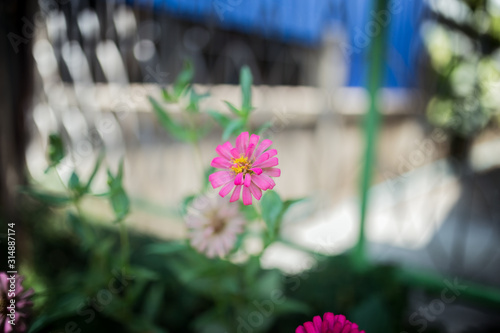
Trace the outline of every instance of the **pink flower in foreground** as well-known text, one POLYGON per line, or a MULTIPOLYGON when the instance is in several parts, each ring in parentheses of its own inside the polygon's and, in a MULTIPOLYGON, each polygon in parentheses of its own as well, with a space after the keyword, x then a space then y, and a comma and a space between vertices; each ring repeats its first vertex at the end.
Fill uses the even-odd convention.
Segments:
POLYGON ((258 201, 262 196, 262 191, 271 189, 276 185, 271 177, 280 177, 281 170, 274 167, 278 165, 278 158, 274 157, 277 153, 276 149, 267 150, 273 142, 265 138, 259 145, 260 136, 253 134, 250 137, 248 132, 244 132, 239 135, 236 140, 236 148, 229 141, 219 146, 215 149, 219 156, 212 160, 211 165, 216 168, 225 169, 209 175, 209 179, 214 189, 223 186, 219 193, 223 198, 234 189, 229 202, 238 201, 241 192, 244 205, 248 205, 252 204, 252 194, 258 201))
POLYGON ((187 227, 189 228, 189 237, 191 241, 191 245, 200 252, 206 254, 207 257, 212 258, 216 256, 222 257, 229 253, 236 243, 237 235, 243 231, 243 227, 245 220, 239 209, 238 205, 231 205, 219 197, 211 198, 201 197, 196 199, 188 211, 186 218, 187 227))
POLYGON ((360 331, 357 324, 349 322, 344 315, 335 315, 332 313, 328 312, 323 315, 323 319, 319 316, 315 316, 312 322, 307 322, 300 326, 296 328, 296 333, 364 333, 364 331, 360 331))
POLYGON ((16 274, 7 274, 3 272, 0 272, 0 332, 4 333, 17 332, 24 332, 27 330, 27 326, 25 322, 28 316, 29 311, 32 306, 32 302, 29 299, 33 293, 33 289, 25 290, 21 285, 23 278, 16 274), (11 305, 14 304, 15 308, 11 305))

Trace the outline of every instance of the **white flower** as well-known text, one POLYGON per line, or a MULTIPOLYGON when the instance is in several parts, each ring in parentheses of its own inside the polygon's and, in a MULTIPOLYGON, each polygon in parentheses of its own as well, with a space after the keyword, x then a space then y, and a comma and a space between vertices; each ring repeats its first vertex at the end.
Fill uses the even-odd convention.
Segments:
POLYGON ((229 253, 236 243, 237 237, 243 230, 245 220, 239 209, 238 203, 230 203, 217 196, 211 198, 203 196, 195 199, 193 203, 189 208, 186 217, 186 224, 189 230, 189 237, 192 246, 200 252, 205 254, 207 257, 212 258, 216 256, 223 257, 229 253))

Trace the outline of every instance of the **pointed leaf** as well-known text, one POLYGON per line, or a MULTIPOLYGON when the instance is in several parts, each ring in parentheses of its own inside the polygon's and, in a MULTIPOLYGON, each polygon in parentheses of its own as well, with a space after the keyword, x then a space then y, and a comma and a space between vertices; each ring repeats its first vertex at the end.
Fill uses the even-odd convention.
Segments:
POLYGON ((183 69, 179 74, 175 80, 173 88, 175 97, 179 98, 185 89, 190 83, 194 75, 194 68, 191 62, 190 61, 186 61, 185 60, 183 69))
POLYGON ((210 110, 206 112, 223 128, 226 128, 231 121, 231 118, 216 111, 210 110))
POLYGON ((235 115, 240 116, 244 113, 237 108, 231 103, 228 101, 224 101, 225 104, 229 107, 230 111, 234 113, 235 115))
POLYGON ((104 153, 101 151, 97 159, 96 163, 92 172, 85 186, 84 191, 87 192, 89 191, 94 178, 95 178, 96 175, 104 157, 104 153))
POLYGON ((241 131, 241 130, 244 125, 244 120, 242 119, 233 119, 225 129, 222 137, 223 141, 225 141, 229 139, 229 138, 233 133, 241 131))
POLYGON ((65 152, 62 139, 59 134, 50 134, 49 137, 48 152, 47 152, 50 166, 54 166, 57 165, 64 157, 65 156, 65 152))
POLYGON ((242 91, 242 110, 244 114, 248 114, 251 110, 251 97, 252 75, 250 69, 248 66, 243 66, 240 72, 240 83, 242 91))
POLYGON ((79 178, 75 171, 73 171, 68 182, 68 188, 71 190, 77 191, 80 187, 80 183, 79 178))
POLYGON ((272 191, 266 191, 261 200, 262 212, 262 217, 266 224, 267 225, 269 234, 273 237, 276 235, 277 230, 276 230, 279 225, 283 207, 283 203, 281 199, 277 193, 271 190, 272 191))
POLYGON ((33 188, 22 188, 21 192, 26 194, 39 201, 45 204, 53 206, 59 206, 67 204, 71 202, 72 198, 68 196, 62 195, 58 193, 54 193, 41 191, 33 188))
POLYGON ((173 121, 166 111, 162 107, 155 99, 149 96, 149 100, 153 107, 153 109, 158 119, 165 130, 172 135, 177 139, 183 141, 189 141, 190 137, 185 129, 180 125, 173 121))
POLYGON ((149 254, 169 254, 184 250, 187 248, 187 244, 184 242, 178 242, 170 241, 172 242, 168 242, 152 244, 146 247, 146 253, 149 254))

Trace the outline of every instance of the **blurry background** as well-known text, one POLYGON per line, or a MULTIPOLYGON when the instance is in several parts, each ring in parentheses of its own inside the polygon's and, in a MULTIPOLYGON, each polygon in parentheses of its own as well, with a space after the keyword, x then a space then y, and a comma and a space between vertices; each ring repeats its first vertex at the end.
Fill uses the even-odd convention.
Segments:
MULTIPOLYGON (((372 263, 392 263, 413 270, 437 275, 437 290, 444 280, 470 281, 472 294, 448 305, 429 325, 441 332, 458 332, 479 324, 498 332, 500 296, 500 191, 500 134, 498 130, 500 93, 500 0, 389 0, 384 11, 376 10, 373 0, 292 0, 288 1, 210 0, 100 1, 43 0, 1 4, 1 20, 0 69, 1 140, 0 167, 1 212, 5 220, 17 219, 18 185, 30 183, 57 190, 57 182, 44 175, 48 134, 61 131, 69 151, 58 170, 65 181, 74 169, 89 175, 98 152, 105 147, 107 163, 115 167, 123 155, 125 160, 125 185, 132 201, 131 228, 164 239, 185 238, 185 228, 176 215, 181 198, 198 190, 203 180, 192 176, 197 171, 190 145, 178 142, 160 128, 146 96, 160 97, 160 87, 171 85, 187 58, 195 66, 194 86, 211 95, 201 103, 202 110, 225 110, 223 100, 239 103, 241 97, 237 86, 240 67, 248 64, 254 77, 252 122, 257 126, 271 120, 269 135, 279 153, 282 176, 277 179, 276 191, 284 198, 309 196, 313 198, 287 217, 283 233, 289 241, 324 254, 340 254, 356 245, 363 208, 360 201, 361 176, 367 164, 373 174, 365 220, 366 252, 372 263), (375 134, 367 137, 363 120, 370 107, 370 97, 374 96, 378 122, 374 124, 375 134), (370 81, 376 74, 381 86, 371 95, 370 81), (375 158, 366 157, 365 150, 371 143, 375 145, 375 158), (382 35, 382 49, 373 51, 372 42, 382 35), (382 56, 380 64, 374 51, 382 56)), ((307 268, 307 254, 284 245, 269 248, 262 264, 294 274, 307 268)), ((434 298, 419 284, 409 293, 406 326, 416 327, 408 317, 422 305, 427 306, 434 298)), ((217 131, 202 143, 202 160, 208 166, 222 134, 217 131)), ((91 200, 84 204, 98 215, 109 215, 109 208, 91 200)), ((99 177, 105 184, 104 171, 99 177)))

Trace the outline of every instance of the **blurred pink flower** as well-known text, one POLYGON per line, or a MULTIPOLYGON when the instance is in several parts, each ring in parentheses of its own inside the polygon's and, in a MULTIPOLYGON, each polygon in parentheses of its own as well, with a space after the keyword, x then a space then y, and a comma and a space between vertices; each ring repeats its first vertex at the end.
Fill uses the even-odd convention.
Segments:
POLYGON ((365 331, 360 331, 357 324, 349 322, 344 315, 335 315, 330 312, 328 312, 323 315, 323 319, 319 316, 315 316, 312 322, 307 322, 300 326, 296 328, 296 333, 364 333, 365 331))
POLYGON ((281 173, 280 168, 275 168, 278 164, 278 158, 274 157, 277 153, 276 149, 267 150, 273 142, 265 138, 259 145, 260 136, 253 134, 250 137, 248 132, 244 132, 239 135, 236 140, 236 148, 229 141, 219 146, 215 149, 219 156, 212 160, 211 165, 216 168, 225 169, 209 175, 209 179, 214 189, 223 186, 219 193, 223 198, 234 189, 229 202, 238 201, 241 192, 244 205, 252 205, 252 196, 259 200, 262 196, 262 191, 271 189, 276 185, 271 177, 279 177, 281 173))
POLYGON ((4 333, 17 332, 25 332, 27 329, 26 320, 28 316, 32 303, 29 298, 33 295, 33 289, 25 290, 21 285, 23 278, 16 274, 7 274, 4 272, 0 272, 0 332, 4 333), (16 308, 9 308, 14 304, 16 308), (15 283, 11 284, 14 280, 11 277, 15 278, 15 283), (11 325, 12 321, 15 325, 11 325))
POLYGON ((205 255, 210 258, 217 256, 222 257, 229 253, 236 243, 237 235, 243 231, 243 227, 245 220, 239 209, 238 205, 231 205, 219 197, 212 198, 204 197, 198 197, 189 209, 186 218, 190 241, 192 246, 205 255))

